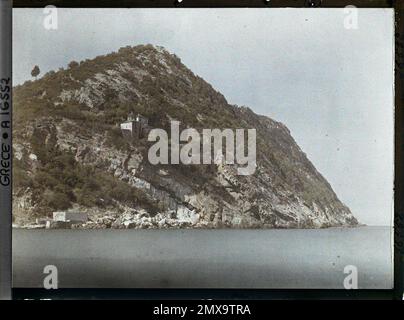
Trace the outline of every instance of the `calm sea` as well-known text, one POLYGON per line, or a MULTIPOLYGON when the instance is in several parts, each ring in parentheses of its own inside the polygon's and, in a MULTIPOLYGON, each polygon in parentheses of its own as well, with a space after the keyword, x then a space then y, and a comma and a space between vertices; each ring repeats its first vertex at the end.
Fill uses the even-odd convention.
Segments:
POLYGON ((359 288, 391 288, 393 280, 392 251, 391 245, 392 229, 388 227, 360 227, 356 228, 335 228, 315 230, 29 230, 13 229, 13 275, 14 287, 42 287, 44 277, 43 270, 46 265, 55 265, 58 269, 59 287, 72 288, 90 287, 131 288, 275 288, 343 288, 344 267, 350 264, 357 267, 359 288))

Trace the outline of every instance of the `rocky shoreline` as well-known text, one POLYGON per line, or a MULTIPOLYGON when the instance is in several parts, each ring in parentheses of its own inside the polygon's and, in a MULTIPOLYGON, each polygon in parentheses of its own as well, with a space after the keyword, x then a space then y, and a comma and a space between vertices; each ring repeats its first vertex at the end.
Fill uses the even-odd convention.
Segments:
POLYGON ((307 225, 286 226, 282 225, 270 227, 266 225, 242 226, 234 227, 236 226, 216 225, 198 220, 198 215, 185 217, 178 217, 174 211, 161 213, 151 216, 144 210, 133 210, 120 214, 111 212, 92 215, 86 223, 73 223, 48 220, 50 223, 46 224, 41 221, 41 223, 13 223, 13 228, 22 229, 85 229, 89 230, 102 229, 219 229, 223 228, 244 229, 320 229, 340 227, 347 228, 367 226, 363 224, 353 225, 342 225, 338 226, 332 225, 324 225, 315 227, 307 225))
POLYGON ((88 217, 88 221, 84 223, 75 223, 59 221, 53 221, 52 219, 42 218, 35 221, 20 221, 12 224, 14 228, 29 229, 117 229, 157 229, 180 228, 191 228, 212 227, 205 223, 199 221, 199 215, 193 211, 187 210, 168 211, 151 216, 149 213, 142 209, 138 210, 134 209, 125 209, 123 213, 119 213, 114 211, 108 211, 95 213, 96 209, 91 210, 87 210, 88 217))

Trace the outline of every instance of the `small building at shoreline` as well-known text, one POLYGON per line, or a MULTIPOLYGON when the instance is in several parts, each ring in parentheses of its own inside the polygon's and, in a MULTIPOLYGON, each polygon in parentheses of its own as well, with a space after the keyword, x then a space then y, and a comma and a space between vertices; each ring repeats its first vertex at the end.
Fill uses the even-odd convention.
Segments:
POLYGON ((53 212, 53 221, 56 222, 68 222, 73 224, 76 223, 83 223, 87 222, 88 218, 87 214, 79 211, 67 210, 69 211, 57 211, 53 212))

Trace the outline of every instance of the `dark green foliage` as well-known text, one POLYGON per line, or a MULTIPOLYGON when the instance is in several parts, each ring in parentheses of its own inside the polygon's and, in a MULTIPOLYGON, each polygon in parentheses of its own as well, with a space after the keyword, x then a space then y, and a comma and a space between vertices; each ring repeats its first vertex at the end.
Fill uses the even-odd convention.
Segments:
POLYGON ((15 166, 13 172, 15 190, 22 188, 31 187, 33 192, 33 197, 37 204, 40 211, 48 215, 53 211, 58 210, 64 210, 70 208, 74 202, 87 207, 99 206, 97 207, 107 207, 115 204, 115 201, 132 206, 137 206, 149 209, 153 214, 157 209, 141 190, 136 189, 117 179, 103 170, 98 169, 92 166, 86 166, 81 164, 74 159, 73 153, 60 150, 47 144, 39 143, 40 138, 33 138, 31 144, 34 152, 37 156, 40 164, 31 178, 28 174, 26 168, 22 161, 15 159, 15 166))
POLYGON ((107 138, 106 143, 110 146, 114 146, 116 149, 121 150, 128 150, 129 148, 129 143, 127 139, 123 137, 122 133, 119 127, 114 127, 108 131, 107 134, 107 138))
POLYGON ((71 69, 75 68, 79 66, 79 63, 75 61, 71 61, 68 65, 69 68, 71 69))
POLYGON ((38 66, 36 64, 31 72, 31 76, 33 77, 37 77, 40 73, 40 70, 38 66))
POLYGON ((71 205, 71 204, 70 200, 66 194, 58 191, 53 191, 48 189, 43 193, 43 197, 42 202, 44 206, 52 209, 53 210, 64 210, 68 209, 71 205))
POLYGON ((12 175, 13 181, 13 187, 18 188, 24 188, 31 187, 33 186, 33 182, 26 169, 28 165, 27 164, 24 160, 24 159, 19 160, 14 157, 13 160, 13 173, 12 171, 13 177, 12 175))

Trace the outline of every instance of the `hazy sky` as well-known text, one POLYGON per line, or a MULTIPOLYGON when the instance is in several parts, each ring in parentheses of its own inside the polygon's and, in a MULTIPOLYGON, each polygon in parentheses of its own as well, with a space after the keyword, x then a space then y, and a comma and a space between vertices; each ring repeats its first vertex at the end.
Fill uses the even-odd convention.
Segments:
POLYGON ((115 51, 122 46, 149 43, 162 46, 179 56, 184 64, 211 84, 226 97, 229 103, 248 106, 258 113, 267 115, 286 124, 299 145, 320 172, 326 177, 341 200, 348 205, 360 222, 373 225, 387 225, 391 223, 393 196, 393 96, 393 11, 389 9, 359 9, 357 29, 344 29, 344 9, 124 9, 58 9, 58 30, 46 30, 43 25, 45 15, 42 9, 14 9, 13 48, 13 69, 14 83, 18 84, 30 78, 30 72, 35 64, 40 66, 42 73, 64 66, 72 60, 80 60, 115 51))

